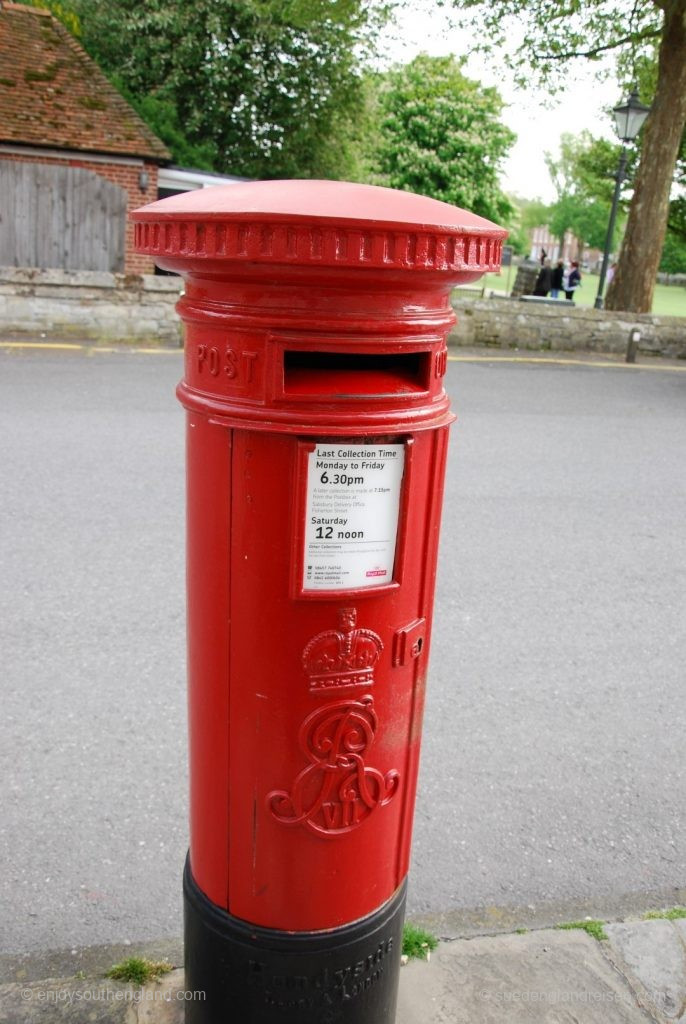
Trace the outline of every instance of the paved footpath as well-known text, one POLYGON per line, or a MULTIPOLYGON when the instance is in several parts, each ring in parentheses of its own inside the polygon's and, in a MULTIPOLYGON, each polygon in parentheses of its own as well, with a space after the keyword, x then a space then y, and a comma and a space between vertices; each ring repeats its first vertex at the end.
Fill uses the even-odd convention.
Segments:
MULTIPOLYGON (((607 940, 599 941, 582 930, 544 930, 442 942, 428 963, 414 960, 401 969, 399 1005, 396 1024, 539 1024, 638 1024, 645 1021, 686 1024, 686 920, 654 919, 605 925, 607 940)), ((69 951, 66 960, 52 959, 53 969, 78 966, 79 976, 34 980, 36 971, 50 967, 50 958, 4 958, 4 984, 0 986, 0 1023, 5 1024, 182 1024, 185 998, 183 969, 178 969, 143 989, 102 980, 103 948, 91 951, 69 951), (100 957, 100 971, 93 966, 100 957)), ((180 961, 180 946, 172 943, 166 950, 159 945, 144 952, 156 958, 166 952, 173 964, 180 961)))

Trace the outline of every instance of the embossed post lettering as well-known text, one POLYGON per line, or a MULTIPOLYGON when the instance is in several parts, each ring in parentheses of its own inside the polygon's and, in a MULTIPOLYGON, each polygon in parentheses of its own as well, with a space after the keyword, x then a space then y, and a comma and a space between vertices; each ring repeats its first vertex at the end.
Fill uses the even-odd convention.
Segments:
POLYGON ((207 369, 214 378, 220 376, 222 371, 228 380, 246 384, 252 383, 255 375, 255 368, 259 355, 256 351, 248 350, 238 350, 227 344, 222 351, 218 346, 209 346, 205 344, 199 344, 196 349, 197 361, 196 365, 198 373, 204 373, 207 369))

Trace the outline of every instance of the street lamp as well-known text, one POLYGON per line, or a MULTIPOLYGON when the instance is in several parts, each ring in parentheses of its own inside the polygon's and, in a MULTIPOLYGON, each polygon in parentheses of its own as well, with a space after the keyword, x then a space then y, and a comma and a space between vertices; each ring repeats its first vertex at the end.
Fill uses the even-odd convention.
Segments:
POLYGON ((617 134, 623 144, 620 155, 619 163, 615 179, 615 188, 612 203, 597 294, 594 305, 598 309, 603 308, 603 294, 606 277, 610 251, 612 244, 621 185, 625 175, 627 160, 627 151, 626 144, 633 141, 636 137, 651 109, 638 101, 638 93, 634 90, 627 101, 613 109, 617 134))

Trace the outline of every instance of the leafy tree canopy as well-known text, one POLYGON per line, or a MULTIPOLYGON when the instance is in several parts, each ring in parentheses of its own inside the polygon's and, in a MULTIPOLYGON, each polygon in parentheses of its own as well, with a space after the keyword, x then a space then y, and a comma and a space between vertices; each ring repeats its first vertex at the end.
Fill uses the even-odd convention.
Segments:
POLYGON ((686 243, 686 196, 683 195, 672 201, 670 205, 670 213, 669 226, 670 232, 686 243))
MULTIPOLYGON (((611 202, 615 186, 615 177, 619 160, 620 146, 601 138, 595 138, 586 130, 577 135, 562 133, 559 156, 555 157, 546 151, 545 161, 558 196, 572 194, 592 200, 611 202)), ((630 193, 636 168, 636 153, 628 153, 629 159, 625 180, 625 190, 630 193)))
POLYGON ((512 246, 516 255, 527 256, 530 251, 530 233, 532 229, 542 225, 547 225, 550 217, 550 207, 539 199, 528 199, 514 195, 509 197, 513 205, 514 211, 512 216, 506 223, 509 233, 507 244, 512 246))
POLYGON ((343 177, 355 161, 348 141, 351 126, 365 99, 362 71, 390 9, 384 0, 193 0, 63 0, 79 18, 81 42, 102 67, 121 86, 168 145, 179 162, 191 161, 223 171, 254 177, 343 177))
POLYGON ((502 161, 515 140, 515 135, 500 121, 504 103, 495 89, 483 87, 463 74, 460 61, 450 57, 430 57, 422 53, 406 66, 394 69, 382 76, 379 87, 380 127, 377 155, 378 169, 390 186, 424 194, 463 207, 497 222, 507 221, 514 210, 499 186, 499 177, 502 161))
POLYGON ((605 243, 609 213, 609 206, 603 202, 585 200, 573 195, 565 195, 552 206, 548 224, 551 231, 557 238, 562 238, 568 229, 583 244, 602 250, 605 243))
POLYGON ((686 240, 673 232, 668 232, 663 249, 659 269, 663 272, 671 274, 686 274, 686 240))
POLYGON ((80 21, 77 15, 72 8, 68 0, 61 2, 61 0, 24 0, 25 5, 49 10, 56 18, 62 22, 72 35, 80 38, 81 32, 80 21))
POLYGON ((557 193, 557 198, 550 208, 548 224, 553 234, 561 240, 569 229, 582 243, 602 250, 605 242, 619 148, 600 139, 594 139, 587 131, 578 135, 562 134, 559 157, 555 158, 546 152, 545 159, 557 193))
POLYGON ((567 0, 563 3, 551 0, 466 0, 451 0, 463 26, 473 25, 472 17, 476 13, 484 31, 475 39, 474 50, 496 55, 514 73, 521 87, 531 87, 532 75, 548 88, 564 88, 570 59, 598 62, 611 52, 623 58, 625 67, 634 65, 641 55, 651 52, 662 33, 662 8, 668 0, 567 0))
POLYGON ((610 52, 617 58, 623 78, 638 76, 642 63, 655 69, 652 84, 643 76, 642 86, 653 90, 641 98, 653 105, 643 133, 643 145, 618 268, 607 294, 607 307, 642 312, 650 310, 657 269, 667 226, 670 190, 686 124, 686 0, 499 0, 444 0, 456 10, 462 24, 480 22, 474 49, 493 54, 511 68, 521 84, 539 81, 547 88, 562 87, 571 62, 582 61, 591 71, 610 52))
POLYGON ((538 199, 527 199, 515 198, 515 204, 519 210, 520 216, 520 222, 523 229, 527 231, 539 226, 546 224, 549 213, 549 205, 538 199))

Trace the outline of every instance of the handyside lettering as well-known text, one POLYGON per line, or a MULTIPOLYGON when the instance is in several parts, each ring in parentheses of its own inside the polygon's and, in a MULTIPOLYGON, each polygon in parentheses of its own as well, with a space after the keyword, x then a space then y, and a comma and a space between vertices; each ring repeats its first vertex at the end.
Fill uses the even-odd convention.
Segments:
POLYGON ((311 1009, 321 1005, 330 1006, 353 999, 372 988, 383 976, 385 958, 393 951, 393 938, 380 941, 375 950, 361 960, 333 971, 326 968, 312 976, 271 973, 263 962, 249 960, 247 967, 248 984, 262 989, 265 1004, 282 1009, 311 1009))

